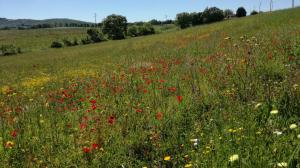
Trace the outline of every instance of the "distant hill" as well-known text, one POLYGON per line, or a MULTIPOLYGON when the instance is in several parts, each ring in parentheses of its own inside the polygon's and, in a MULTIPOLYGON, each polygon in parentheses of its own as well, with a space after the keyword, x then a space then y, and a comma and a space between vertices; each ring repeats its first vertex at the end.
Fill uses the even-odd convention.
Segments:
POLYGON ((42 20, 24 19, 15 19, 0 18, 0 28, 29 28, 40 25, 49 25, 52 27, 79 27, 80 25, 84 25, 88 24, 89 25, 93 24, 93 23, 76 20, 63 18, 59 18, 42 20))

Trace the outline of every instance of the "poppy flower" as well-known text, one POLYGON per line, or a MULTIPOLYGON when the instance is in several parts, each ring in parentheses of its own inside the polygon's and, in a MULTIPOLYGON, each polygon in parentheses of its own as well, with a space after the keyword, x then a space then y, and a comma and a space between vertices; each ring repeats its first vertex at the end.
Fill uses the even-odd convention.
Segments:
POLYGON ((15 138, 17 135, 17 130, 13 130, 10 134, 11 136, 15 138))
POLYGON ((167 89, 171 92, 175 92, 177 89, 175 87, 171 87, 167 89))
POLYGON ((136 109, 137 114, 138 113, 140 113, 144 110, 140 109, 136 109))
POLYGON ((90 103, 95 104, 96 104, 96 100, 92 99, 94 100, 90 100, 90 103))
POLYGON ((85 123, 81 123, 80 126, 81 131, 82 130, 86 128, 87 126, 87 124, 85 123))
POLYGON ((83 152, 86 153, 90 153, 91 151, 92 150, 88 147, 84 146, 82 149, 83 152))
POLYGON ((99 145, 95 143, 93 143, 92 146, 93 149, 98 149, 99 147, 99 145))
POLYGON ((116 119, 114 116, 110 116, 108 120, 108 122, 110 125, 114 124, 114 123, 116 119))
POLYGON ((177 96, 177 99, 179 103, 181 103, 183 98, 181 97, 183 96, 177 96))
POLYGON ((156 119, 159 120, 161 120, 163 116, 163 113, 162 112, 158 112, 156 115, 156 119))

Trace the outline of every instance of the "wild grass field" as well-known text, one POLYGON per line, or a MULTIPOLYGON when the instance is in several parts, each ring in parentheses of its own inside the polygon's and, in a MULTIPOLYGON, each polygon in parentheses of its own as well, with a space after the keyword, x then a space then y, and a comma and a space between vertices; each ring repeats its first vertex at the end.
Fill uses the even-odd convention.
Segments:
MULTIPOLYGON (((19 55, 0 57, 0 141, 0 167, 110 167, 115 168, 150 167, 217 167, 300 167, 300 30, 300 8, 295 8, 236 19, 155 35, 59 49, 37 50, 19 55)), ((22 30, 16 37, 1 33, 0 38, 14 41, 29 48, 42 48, 52 34, 39 30, 45 40, 21 40, 22 30)))

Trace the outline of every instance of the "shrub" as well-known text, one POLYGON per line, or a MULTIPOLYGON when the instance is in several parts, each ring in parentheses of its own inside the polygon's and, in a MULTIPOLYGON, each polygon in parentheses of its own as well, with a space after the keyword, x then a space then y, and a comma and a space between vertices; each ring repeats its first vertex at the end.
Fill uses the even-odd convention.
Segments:
POLYGON ((73 42, 73 46, 79 45, 77 38, 74 38, 73 42))
POLYGON ((22 52, 20 48, 13 45, 1 45, 0 48, 0 56, 3 56, 14 55, 22 52))
POLYGON ((195 12, 190 14, 191 16, 192 21, 191 22, 193 26, 202 24, 203 22, 202 12, 197 13, 195 12))
POLYGON ((68 46, 73 46, 73 43, 69 40, 65 38, 64 40, 63 38, 63 42, 64 46, 70 47, 68 46))
POLYGON ((145 35, 155 34, 155 31, 154 27, 150 24, 149 23, 145 23, 143 26, 139 26, 138 29, 138 35, 142 36, 145 35))
POLYGON ((225 9, 227 10, 224 10, 224 17, 228 19, 229 18, 233 17, 234 15, 233 11, 229 9, 225 9))
POLYGON ((148 22, 151 24, 154 25, 161 25, 162 23, 162 22, 155 19, 152 20, 148 22))
POLYGON ((63 46, 63 44, 61 42, 55 41, 53 43, 52 41, 51 48, 62 48, 63 46))
POLYGON ((192 19, 190 14, 186 12, 181 13, 177 14, 176 19, 176 24, 182 29, 189 27, 191 24, 192 19))
POLYGON ((124 39, 127 32, 127 21, 126 17, 120 15, 116 15, 115 14, 108 16, 104 19, 103 23, 102 32, 105 34, 107 34, 108 38, 114 40, 120 39, 124 39))
POLYGON ((239 17, 245 17, 247 14, 247 12, 244 7, 239 7, 236 12, 236 16, 239 17))
POLYGON ((210 8, 206 8, 204 11, 202 17, 203 15, 203 22, 206 23, 210 23, 220 21, 224 19, 224 14, 222 10, 216 7, 212 7, 210 8))
POLYGON ((128 31, 128 35, 132 37, 134 37, 138 36, 138 27, 134 25, 130 27, 129 27, 128 31))
POLYGON ((253 10, 250 15, 257 15, 259 13, 257 11, 253 10))
POLYGON ((84 45, 90 44, 94 42, 87 36, 85 39, 81 39, 81 43, 84 45))
POLYGON ((103 34, 96 29, 89 29, 88 28, 87 33, 91 41, 95 43, 104 41, 106 40, 103 34))

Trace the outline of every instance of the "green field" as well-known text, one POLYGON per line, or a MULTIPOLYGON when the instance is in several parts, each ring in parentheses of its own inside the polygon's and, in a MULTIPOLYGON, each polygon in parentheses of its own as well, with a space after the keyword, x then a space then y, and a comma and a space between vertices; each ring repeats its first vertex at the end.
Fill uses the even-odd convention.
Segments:
POLYGON ((300 8, 295 8, 236 19, 180 30, 173 28, 166 32, 155 35, 59 49, 50 49, 49 44, 57 38, 66 37, 72 38, 85 36, 85 29, 63 30, 52 30, 0 31, 0 43, 14 44, 29 51, 19 55, 0 57, 0 112, 1 126, 0 167, 147 167, 263 167, 300 167, 300 12, 300 8))

